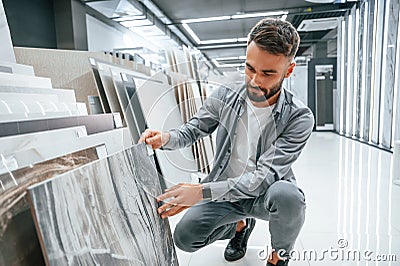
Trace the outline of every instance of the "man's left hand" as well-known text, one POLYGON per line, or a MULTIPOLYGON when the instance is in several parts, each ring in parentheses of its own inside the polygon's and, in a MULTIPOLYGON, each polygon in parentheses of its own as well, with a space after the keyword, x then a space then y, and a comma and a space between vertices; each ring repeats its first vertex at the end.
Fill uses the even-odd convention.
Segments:
POLYGON ((156 198, 158 202, 162 201, 166 199, 173 198, 169 202, 165 203, 160 207, 158 208, 158 212, 163 219, 177 214, 186 209, 194 205, 203 199, 202 188, 202 184, 193 184, 181 183, 165 190, 165 193, 161 195, 156 198))

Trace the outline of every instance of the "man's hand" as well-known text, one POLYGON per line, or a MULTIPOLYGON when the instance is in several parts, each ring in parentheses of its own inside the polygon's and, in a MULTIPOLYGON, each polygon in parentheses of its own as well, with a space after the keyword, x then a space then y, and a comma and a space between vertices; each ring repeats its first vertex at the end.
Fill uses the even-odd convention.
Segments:
POLYGON ((158 202, 162 201, 169 198, 173 198, 169 202, 164 204, 158 208, 158 212, 163 219, 177 214, 186 209, 194 205, 203 199, 202 188, 202 184, 191 184, 181 183, 170 188, 165 190, 165 193, 161 195, 156 198, 158 202))
POLYGON ((144 142, 149 145, 151 145, 153 149, 157 149, 160 148, 168 142, 170 138, 170 134, 161 132, 162 131, 146 129, 145 132, 142 133, 140 138, 138 142, 140 142, 138 143, 144 142))

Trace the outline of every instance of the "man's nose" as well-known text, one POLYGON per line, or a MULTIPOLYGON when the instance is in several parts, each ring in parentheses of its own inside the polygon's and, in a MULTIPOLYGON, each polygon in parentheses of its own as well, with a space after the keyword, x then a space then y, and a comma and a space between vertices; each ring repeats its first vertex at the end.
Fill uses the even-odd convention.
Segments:
POLYGON ((257 75, 256 73, 252 75, 251 79, 251 83, 250 83, 251 85, 256 87, 260 87, 261 83, 260 82, 259 75, 257 75))

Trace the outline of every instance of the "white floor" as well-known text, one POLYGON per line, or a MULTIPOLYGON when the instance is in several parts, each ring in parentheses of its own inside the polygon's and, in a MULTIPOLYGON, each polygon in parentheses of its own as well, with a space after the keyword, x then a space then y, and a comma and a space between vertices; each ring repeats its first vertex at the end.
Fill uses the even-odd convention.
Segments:
MULTIPOLYGON (((400 186, 393 185, 390 173, 392 154, 332 133, 313 133, 306 147, 294 166, 294 170, 300 187, 305 191, 307 204, 306 221, 298 238, 293 255, 297 257, 290 261, 289 265, 391 265, 400 265, 400 186)), ((205 265, 209 266, 230 265, 263 265, 267 263, 258 258, 258 252, 269 244, 268 222, 257 220, 256 226, 250 238, 248 252, 243 259, 234 263, 229 263, 224 260, 223 251, 228 241, 219 241, 194 253, 187 253, 177 249, 180 266, 205 265)), ((172 230, 182 214, 170 219, 172 230)))

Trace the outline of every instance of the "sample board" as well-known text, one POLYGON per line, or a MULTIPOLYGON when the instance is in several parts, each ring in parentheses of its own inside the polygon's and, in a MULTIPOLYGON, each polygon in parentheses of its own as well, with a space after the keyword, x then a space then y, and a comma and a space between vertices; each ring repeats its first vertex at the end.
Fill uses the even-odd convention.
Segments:
POLYGON ((168 221, 160 218, 156 210, 158 205, 154 197, 161 194, 161 188, 158 181, 156 168, 152 156, 149 156, 147 147, 143 144, 139 144, 104 159, 93 162, 84 166, 28 188, 28 192, 32 210, 47 265, 178 265, 176 254, 168 221))

